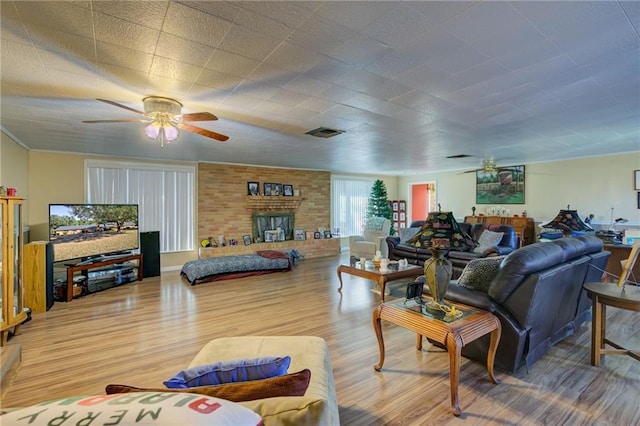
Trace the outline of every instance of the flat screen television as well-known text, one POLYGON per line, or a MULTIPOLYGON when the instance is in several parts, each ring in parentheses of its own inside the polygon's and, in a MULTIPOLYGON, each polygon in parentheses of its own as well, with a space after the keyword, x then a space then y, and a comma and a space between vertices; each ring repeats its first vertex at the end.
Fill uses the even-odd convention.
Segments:
POLYGON ((49 241, 53 244, 54 254, 54 262, 58 262, 76 259, 87 260, 127 253, 139 247, 138 211, 138 204, 49 204, 49 241))

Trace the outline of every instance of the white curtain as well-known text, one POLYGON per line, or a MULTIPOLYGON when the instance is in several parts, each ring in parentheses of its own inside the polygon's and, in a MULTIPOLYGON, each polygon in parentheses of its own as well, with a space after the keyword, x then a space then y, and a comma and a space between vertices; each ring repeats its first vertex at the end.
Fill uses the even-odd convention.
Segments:
POLYGON ((152 231, 160 231, 160 249, 162 253, 194 250, 194 179, 195 171, 194 167, 132 163, 87 160, 85 164, 86 186, 86 198, 88 203, 122 203, 139 204, 139 228, 141 232, 152 231))
POLYGON ((336 176, 332 176, 331 181, 331 195, 332 199, 331 208, 331 221, 333 230, 338 229, 341 236, 358 235, 362 235, 365 219, 368 201, 374 181, 373 179, 366 179, 336 176))

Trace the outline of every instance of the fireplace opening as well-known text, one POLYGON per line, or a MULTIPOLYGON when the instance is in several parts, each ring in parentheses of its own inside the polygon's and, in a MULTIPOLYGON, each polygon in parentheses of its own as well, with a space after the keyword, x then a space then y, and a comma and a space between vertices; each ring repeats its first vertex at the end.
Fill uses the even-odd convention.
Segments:
POLYGON ((253 238, 255 242, 269 242, 276 241, 293 240, 294 220, 294 212, 259 212, 252 214, 253 238))

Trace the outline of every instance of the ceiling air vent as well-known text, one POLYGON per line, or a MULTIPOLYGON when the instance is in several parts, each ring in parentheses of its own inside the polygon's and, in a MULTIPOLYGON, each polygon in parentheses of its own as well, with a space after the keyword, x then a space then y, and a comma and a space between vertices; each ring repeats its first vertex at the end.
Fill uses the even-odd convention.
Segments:
POLYGON ((345 131, 341 130, 332 129, 324 127, 320 127, 309 131, 304 134, 307 134, 315 137, 324 138, 328 138, 344 133, 344 132, 345 131))

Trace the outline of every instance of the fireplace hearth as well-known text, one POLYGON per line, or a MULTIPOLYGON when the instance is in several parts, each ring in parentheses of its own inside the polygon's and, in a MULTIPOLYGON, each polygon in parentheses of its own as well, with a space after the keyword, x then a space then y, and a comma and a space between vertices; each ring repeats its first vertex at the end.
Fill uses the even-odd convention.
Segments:
MULTIPOLYGON (((295 215, 293 212, 257 212, 252 214, 253 238, 255 242, 261 242, 265 241, 265 231, 271 231, 282 230, 281 235, 284 234, 284 240, 293 240, 294 221, 295 215)), ((272 233, 272 237, 278 233, 272 233)), ((271 240, 268 236, 266 240, 271 240)))

